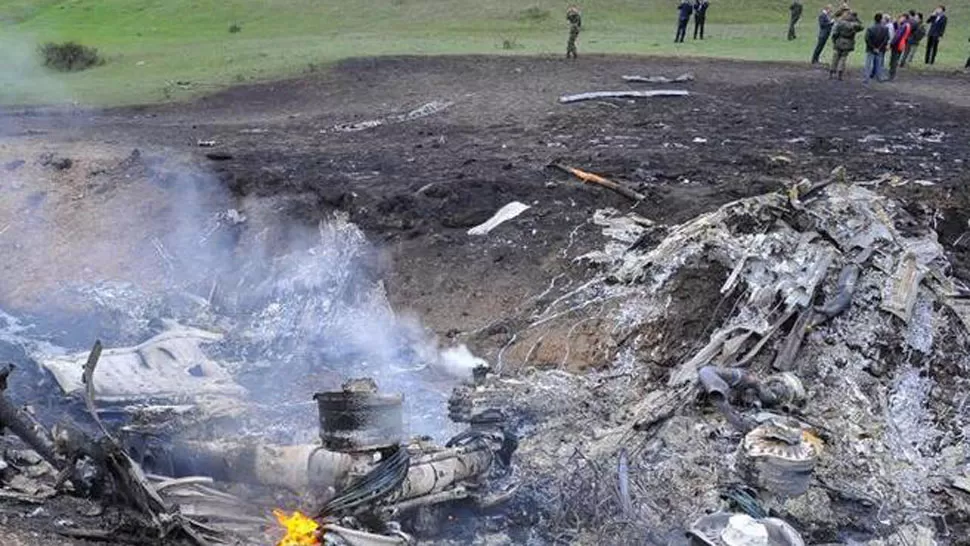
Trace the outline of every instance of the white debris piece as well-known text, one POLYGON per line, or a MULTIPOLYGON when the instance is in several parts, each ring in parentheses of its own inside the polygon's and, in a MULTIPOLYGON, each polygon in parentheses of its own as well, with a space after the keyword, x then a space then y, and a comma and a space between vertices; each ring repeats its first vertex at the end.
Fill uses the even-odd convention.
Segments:
MULTIPOLYGON (((156 336, 139 345, 123 348, 107 349, 103 351, 94 375, 94 393, 97 400, 108 401, 143 400, 147 398, 187 398, 203 394, 242 395, 244 391, 218 363, 208 357, 201 349, 201 345, 222 340, 221 334, 185 327, 178 327, 156 336)), ((89 353, 84 353, 41 359, 41 365, 50 372, 66 394, 83 390, 82 370, 89 353)))
POLYGON ((768 546, 768 532, 765 526, 744 513, 731 516, 727 527, 721 532, 721 538, 724 543, 730 546, 768 546))
POLYGON ((602 234, 627 244, 634 244, 645 232, 656 227, 654 222, 635 213, 623 214, 613 208, 597 209, 593 215, 592 222, 596 225, 603 227, 602 234))
POLYGON ((634 83, 653 83, 657 84, 676 83, 682 83, 692 81, 695 79, 694 75, 690 73, 685 73, 671 79, 665 76, 648 76, 628 75, 622 76, 622 79, 627 82, 634 83))
POLYGON ((689 92, 685 90, 649 90, 647 91, 600 91, 561 96, 559 102, 565 104, 582 101, 610 98, 629 98, 633 99, 640 98, 667 97, 679 97, 688 96, 689 92))
POLYGON ((490 218, 485 222, 469 229, 467 235, 485 235, 501 224, 518 216, 523 212, 532 207, 516 201, 507 204, 500 209, 490 218))
POLYGON ((414 120, 432 115, 441 112, 454 104, 448 101, 433 101, 402 114, 391 115, 387 117, 353 123, 338 124, 332 128, 334 131, 343 132, 354 132, 381 126, 390 123, 397 123, 414 120))

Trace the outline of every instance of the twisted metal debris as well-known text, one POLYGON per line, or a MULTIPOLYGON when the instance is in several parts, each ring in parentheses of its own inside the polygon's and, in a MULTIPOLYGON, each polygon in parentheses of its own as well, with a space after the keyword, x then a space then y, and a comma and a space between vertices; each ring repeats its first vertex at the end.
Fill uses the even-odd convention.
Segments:
POLYGON ((760 412, 760 401, 743 396, 733 400, 755 423, 789 423, 797 429, 789 450, 808 473, 789 495, 775 495, 762 483, 753 483, 762 501, 796 528, 808 543, 836 541, 850 535, 859 542, 896 537, 915 528, 944 544, 949 540, 937 523, 965 503, 940 494, 960 471, 969 453, 961 439, 970 433, 970 413, 964 401, 968 317, 959 284, 948 276, 947 258, 929 219, 914 216, 895 201, 847 180, 839 169, 822 183, 801 182, 788 190, 735 201, 678 226, 663 227, 600 213, 597 223, 616 233, 615 225, 624 225, 624 244, 610 241, 602 249, 577 260, 591 265, 592 277, 543 298, 549 304, 526 309, 505 323, 520 325, 502 350, 506 367, 534 366, 517 378, 492 377, 481 386, 454 395, 465 406, 506 404, 520 409, 526 433, 519 452, 536 504, 547 508, 539 523, 551 536, 600 537, 634 521, 639 531, 681 532, 702 514, 725 509, 717 490, 750 478, 739 463, 753 454, 734 427, 699 398, 698 371, 704 366, 716 366, 767 377, 775 369, 792 371, 806 387, 807 406, 788 408, 789 415, 760 412), (582 512, 566 500, 577 480, 600 484, 604 468, 615 468, 623 452, 624 494, 571 500, 599 505, 582 513, 586 519, 560 517, 582 512), (710 298, 706 336, 673 343, 664 325, 700 298, 710 298), (561 370, 579 358, 600 371, 580 376, 561 370), (677 289, 692 278, 700 290, 677 289), (652 248, 640 241, 663 236, 652 248), (585 462, 585 472, 575 471, 577 458, 585 462))

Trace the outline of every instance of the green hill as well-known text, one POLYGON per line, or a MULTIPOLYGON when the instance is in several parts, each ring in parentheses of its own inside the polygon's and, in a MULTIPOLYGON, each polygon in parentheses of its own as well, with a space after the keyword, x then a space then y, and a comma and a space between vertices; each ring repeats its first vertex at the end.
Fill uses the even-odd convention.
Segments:
MULTIPOLYGON (((14 68, 0 73, 0 103, 40 103, 72 101, 95 104, 137 103, 182 98, 239 82, 270 79, 314 70, 345 57, 394 54, 563 54, 566 34, 563 12, 568 2, 541 0, 89 0, 0 0, 0 65, 14 68), (73 40, 99 49, 109 62, 81 73, 57 74, 41 68, 35 52, 41 42, 73 40), (239 26, 239 32, 229 32, 231 24, 239 26)), ((584 25, 579 54, 610 53, 661 55, 698 55, 763 60, 805 61, 810 55, 815 37, 815 15, 822 2, 807 2, 798 40, 786 41, 788 0, 713 0, 708 17, 708 41, 672 44, 676 0, 591 0, 583 3, 584 25)), ((951 24, 937 61, 944 67, 962 66, 970 50, 967 42, 970 14, 970 0, 961 0, 948 6, 951 24)), ((932 10, 932 5, 916 6, 906 2, 865 0, 853 4, 866 21, 879 8, 932 10)))

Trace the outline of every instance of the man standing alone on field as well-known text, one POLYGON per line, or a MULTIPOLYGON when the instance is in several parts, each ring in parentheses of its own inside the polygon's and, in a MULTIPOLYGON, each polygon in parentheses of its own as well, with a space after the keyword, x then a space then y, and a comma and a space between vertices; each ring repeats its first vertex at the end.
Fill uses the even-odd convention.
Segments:
POLYGON ((819 59, 830 36, 835 20, 832 14, 832 9, 831 5, 827 5, 821 11, 818 17, 818 40, 810 63, 814 65, 819 63, 819 59))
POLYGON ((693 8, 694 10, 694 40, 698 39, 698 33, 702 41, 704 38, 704 30, 706 19, 706 14, 709 7, 709 0, 695 0, 693 8))
POLYGON ((834 54, 830 71, 830 79, 837 76, 839 80, 842 80, 846 65, 847 58, 855 46, 855 37, 857 33, 861 31, 863 27, 855 11, 845 15, 835 25, 832 32, 834 54))
POLYGON ((678 22, 677 31, 675 37, 675 43, 682 43, 685 39, 687 28, 693 8, 690 0, 681 0, 681 1, 678 7, 678 22))
POLYGON ((569 36, 567 42, 567 47, 566 58, 576 59, 578 56, 577 54, 576 41, 581 30, 581 14, 579 8, 575 5, 567 7, 566 18, 570 26, 569 31, 569 36))
POLYGON ((947 19, 945 12, 945 6, 937 6, 937 8, 927 21, 929 27, 927 35, 927 43, 925 55, 925 64, 934 64, 937 53, 939 42, 944 35, 946 29, 947 19))
POLYGON ((890 41, 890 35, 889 30, 884 23, 884 18, 882 13, 876 13, 874 19, 874 24, 868 28, 865 35, 866 51, 866 55, 863 81, 867 83, 870 79, 875 78, 879 81, 884 80, 882 75, 883 69, 884 55, 890 41))
POLYGON ((795 28, 803 12, 803 6, 800 0, 794 0, 790 7, 790 19, 788 33, 788 41, 795 40, 796 38, 795 28))

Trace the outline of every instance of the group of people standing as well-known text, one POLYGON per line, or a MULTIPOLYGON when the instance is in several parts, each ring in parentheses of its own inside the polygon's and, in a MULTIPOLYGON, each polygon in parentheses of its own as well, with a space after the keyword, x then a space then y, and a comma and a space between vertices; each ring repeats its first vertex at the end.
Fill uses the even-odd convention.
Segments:
MULTIPOLYGON (((945 6, 939 5, 925 21, 923 14, 912 10, 893 17, 889 14, 876 13, 873 18, 873 24, 865 29, 866 57, 863 75, 865 82, 874 79, 881 81, 894 80, 898 68, 911 63, 922 40, 926 37, 925 64, 935 64, 939 43, 946 31, 947 19, 945 6), (889 53, 889 67, 887 72, 885 66, 885 57, 889 53)), ((812 56, 812 64, 817 64, 827 42, 831 39, 833 46, 833 55, 828 77, 843 79, 848 56, 855 48, 856 35, 865 28, 856 13, 844 4, 833 14, 831 6, 823 7, 818 18, 818 40, 812 56)))
POLYGON ((677 30, 675 36, 675 43, 683 43, 692 14, 694 19, 694 29, 693 38, 704 40, 704 29, 706 21, 706 16, 710 3, 708 0, 682 0, 678 6, 678 21, 677 30))
MULTIPOLYGON (((880 81, 894 80, 898 69, 911 63, 922 41, 926 39, 924 63, 930 65, 935 63, 940 42, 946 31, 948 20, 945 6, 939 5, 925 20, 923 13, 911 10, 894 17, 887 13, 876 13, 872 25, 865 30, 866 55, 864 77, 866 81, 873 79, 880 81), (885 67, 886 52, 890 54, 888 72, 885 67)), ((830 78, 843 79, 849 54, 855 49, 856 35, 865 28, 856 13, 844 2, 834 13, 831 5, 824 6, 818 16, 818 39, 811 58, 812 65, 819 64, 826 45, 831 39, 833 54, 829 72, 830 78)), ((694 38, 703 40, 707 13, 710 6, 710 0, 680 0, 678 7, 678 20, 674 43, 684 43, 691 16, 694 20, 694 38)), ((566 58, 577 58, 576 42, 582 27, 581 14, 578 6, 570 5, 566 13, 569 29, 566 58)), ((790 9, 788 40, 796 40, 796 27, 803 13, 802 0, 793 0, 790 9)), ((970 57, 965 67, 970 70, 970 57)))

